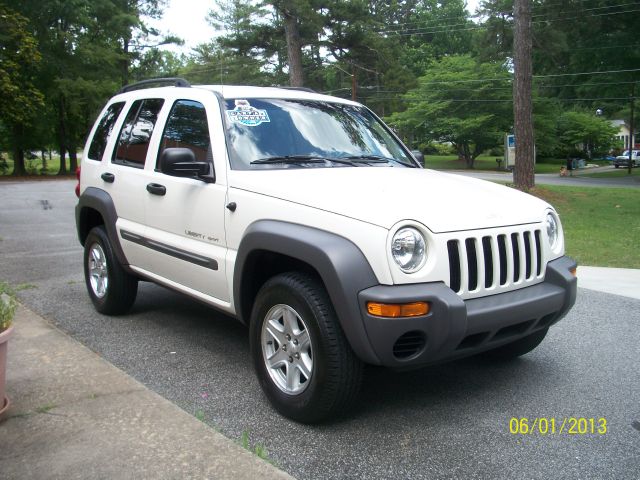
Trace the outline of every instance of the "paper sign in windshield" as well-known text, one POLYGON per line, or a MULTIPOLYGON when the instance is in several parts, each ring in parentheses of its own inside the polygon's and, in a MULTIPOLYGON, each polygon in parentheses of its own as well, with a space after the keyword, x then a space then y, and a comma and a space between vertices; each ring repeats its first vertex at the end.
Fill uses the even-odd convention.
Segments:
POLYGON ((266 110, 261 110, 251 106, 247 100, 235 100, 235 109, 226 111, 228 118, 231 122, 253 127, 265 123, 270 122, 270 119, 266 110))

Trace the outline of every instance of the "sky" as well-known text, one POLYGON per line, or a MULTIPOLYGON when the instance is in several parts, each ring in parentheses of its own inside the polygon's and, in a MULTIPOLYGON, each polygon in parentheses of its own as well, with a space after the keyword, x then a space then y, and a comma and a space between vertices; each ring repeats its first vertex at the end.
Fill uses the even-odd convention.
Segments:
MULTIPOLYGON (((169 0, 168 7, 165 11, 162 19, 158 21, 152 20, 149 22, 151 26, 158 28, 161 32, 174 34, 184 39, 185 43, 183 47, 171 46, 166 48, 177 53, 182 53, 189 54, 192 48, 199 44, 209 42, 215 35, 215 31, 206 21, 208 11, 215 6, 214 0, 169 0)), ((468 10, 473 13, 477 6, 479 0, 467 0, 468 10)))
POLYGON ((150 20, 149 24, 164 33, 170 33, 182 38, 185 42, 184 46, 180 47, 173 46, 167 49, 175 52, 190 53, 190 49, 201 43, 207 43, 214 37, 215 33, 214 29, 208 24, 206 19, 209 11, 214 5, 214 0, 169 0, 169 5, 160 21, 150 20))

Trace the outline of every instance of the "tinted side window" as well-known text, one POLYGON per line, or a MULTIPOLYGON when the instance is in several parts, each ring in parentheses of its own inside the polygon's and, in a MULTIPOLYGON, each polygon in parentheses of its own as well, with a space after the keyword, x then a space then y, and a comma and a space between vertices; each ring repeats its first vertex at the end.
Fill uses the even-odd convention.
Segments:
POLYGON ((89 148, 88 158, 94 160, 101 160, 109 137, 112 131, 116 121, 124 105, 124 102, 119 102, 110 105, 99 122, 89 148))
POLYGON ((138 100, 133 103, 128 113, 123 126, 121 130, 117 146, 114 155, 113 162, 120 163, 132 166, 143 167, 151 138, 158 114, 162 107, 164 100, 160 99, 146 99, 144 100, 138 100))
POLYGON ((178 147, 191 149, 194 153, 197 161, 211 161, 210 154, 210 140, 206 112, 204 106, 199 102, 187 100, 179 100, 173 106, 171 111, 162 137, 158 159, 162 153, 167 148, 174 148, 178 147))

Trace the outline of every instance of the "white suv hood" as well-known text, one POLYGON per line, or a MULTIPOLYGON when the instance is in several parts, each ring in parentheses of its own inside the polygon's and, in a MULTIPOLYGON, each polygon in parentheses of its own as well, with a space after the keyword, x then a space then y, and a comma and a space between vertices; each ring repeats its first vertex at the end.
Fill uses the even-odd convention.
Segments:
POLYGON ((236 188, 293 202, 367 222, 389 229, 400 220, 413 220, 423 224, 435 233, 468 230, 540 222, 548 205, 541 200, 513 189, 485 181, 423 169, 372 167, 335 167, 331 168, 313 168, 242 170, 229 171, 229 184, 231 189, 236 188))

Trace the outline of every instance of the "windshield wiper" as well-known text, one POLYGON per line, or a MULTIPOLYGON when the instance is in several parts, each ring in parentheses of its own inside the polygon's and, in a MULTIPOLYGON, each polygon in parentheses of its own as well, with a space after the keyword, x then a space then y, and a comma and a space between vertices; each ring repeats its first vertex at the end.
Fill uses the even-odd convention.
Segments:
POLYGON ((250 162, 250 164, 270 164, 287 163, 291 164, 310 163, 324 163, 325 159, 321 157, 309 155, 284 155, 282 156, 273 156, 255 160, 250 162))
POLYGON ((383 157, 379 155, 369 154, 365 154, 361 155, 354 155, 342 157, 340 158, 351 161, 355 163, 387 163, 391 161, 396 162, 398 161, 392 158, 383 157))
POLYGON ((372 154, 365 154, 361 155, 357 155, 346 157, 345 158, 356 160, 361 158, 363 162, 372 163, 387 163, 391 162, 399 164, 407 167, 414 168, 417 166, 412 163, 408 163, 395 158, 372 154))
POLYGON ((365 164, 378 163, 399 162, 397 160, 376 155, 358 155, 339 157, 327 157, 315 155, 284 155, 280 156, 273 156, 255 160, 250 162, 250 164, 293 164, 316 163, 322 163, 329 162, 352 166, 359 166, 365 164))

